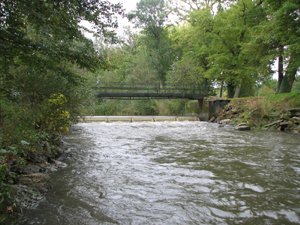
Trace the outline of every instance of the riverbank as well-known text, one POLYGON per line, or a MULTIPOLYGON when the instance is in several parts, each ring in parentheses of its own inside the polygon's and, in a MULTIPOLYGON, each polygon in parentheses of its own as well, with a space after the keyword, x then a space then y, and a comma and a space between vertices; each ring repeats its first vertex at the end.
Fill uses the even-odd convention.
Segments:
POLYGON ((228 123, 245 128, 245 127, 249 127, 251 129, 256 129, 275 130, 294 133, 295 134, 300 134, 300 92, 293 92, 291 93, 274 95, 267 97, 258 97, 244 98, 232 99, 230 103, 224 107, 224 109, 218 111, 218 116, 216 119, 215 117, 211 118, 210 122, 228 123))
POLYGON ((52 184, 51 177, 48 175, 52 172, 55 172, 67 166, 68 165, 57 160, 59 158, 69 154, 65 152, 66 147, 61 138, 58 138, 55 144, 50 145, 50 143, 45 141, 41 142, 41 150, 36 152, 37 153, 31 156, 31 160, 22 165, 16 164, 16 160, 10 160, 6 162, 6 164, 1 165, 1 168, 6 175, 2 181, 1 186, 2 193, 1 194, 2 201, 1 203, 0 224, 14 224, 22 220, 24 210, 35 208, 39 205, 39 202, 45 200, 45 194, 52 189, 52 184))

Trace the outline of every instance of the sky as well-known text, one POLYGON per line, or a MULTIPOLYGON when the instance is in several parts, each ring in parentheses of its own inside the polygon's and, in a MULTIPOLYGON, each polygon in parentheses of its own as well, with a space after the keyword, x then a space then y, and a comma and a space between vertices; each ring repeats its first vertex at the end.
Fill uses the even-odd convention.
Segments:
MULTIPOLYGON (((127 13, 131 11, 136 9, 136 3, 140 1, 141 0, 107 0, 110 2, 114 4, 121 3, 123 4, 123 8, 127 11, 124 11, 127 13)), ((119 17, 118 23, 119 27, 116 32, 117 32, 118 35, 122 35, 123 33, 123 27, 126 26, 131 25, 133 24, 129 23, 128 19, 126 18, 119 17)), ((91 29, 91 25, 86 21, 82 21, 81 24, 82 25, 90 29, 91 29)), ((85 34, 86 37, 91 39, 91 40, 95 39, 93 37, 93 35, 86 33, 85 34)))
MULTIPOLYGON (((136 9, 136 3, 137 3, 141 0, 110 0, 108 1, 115 4, 118 3, 122 3, 123 5, 123 7, 126 11, 127 14, 129 12, 136 9)), ((129 23, 127 19, 128 18, 120 18, 118 22, 119 22, 119 27, 121 30, 124 26, 129 25, 129 23)))

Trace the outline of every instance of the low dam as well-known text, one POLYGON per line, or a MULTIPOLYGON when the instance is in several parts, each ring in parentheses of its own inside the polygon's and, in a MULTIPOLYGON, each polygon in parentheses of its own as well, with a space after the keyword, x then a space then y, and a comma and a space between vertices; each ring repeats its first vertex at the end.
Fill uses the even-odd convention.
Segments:
POLYGON ((197 116, 86 116, 82 118, 81 117, 80 122, 88 123, 93 122, 147 122, 145 121, 152 122, 173 121, 200 121, 200 118, 197 116))

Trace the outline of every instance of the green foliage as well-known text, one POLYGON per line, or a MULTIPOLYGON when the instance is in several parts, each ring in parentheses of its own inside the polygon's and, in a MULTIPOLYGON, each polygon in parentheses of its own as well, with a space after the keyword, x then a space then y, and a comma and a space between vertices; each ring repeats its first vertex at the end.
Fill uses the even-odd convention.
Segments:
POLYGON ((291 92, 300 92, 300 82, 299 77, 298 80, 297 78, 293 84, 293 87, 291 92))
POLYGON ((277 92, 282 93, 287 93, 291 91, 297 72, 299 68, 300 47, 299 42, 300 35, 298 31, 298 28, 300 24, 299 17, 299 13, 300 5, 299 1, 295 0, 284 0, 280 1, 272 0, 268 0, 264 2, 265 9, 268 15, 268 20, 260 24, 260 31, 256 35, 261 37, 261 42, 266 44, 267 48, 266 50, 273 61, 278 57, 282 63, 280 67, 279 83, 277 92), (283 70, 283 64, 288 66, 283 70))
POLYGON ((275 91, 269 87, 265 85, 264 85, 259 89, 258 94, 259 97, 264 96, 270 96, 275 94, 275 91))
POLYGON ((4 201, 8 198, 10 198, 11 189, 10 188, 6 181, 7 177, 7 169, 6 165, 0 165, 0 223, 4 222, 7 216, 3 213, 6 211, 6 206, 4 203, 4 201))
POLYGON ((204 82, 204 78, 203 76, 204 72, 202 67, 198 65, 198 60, 189 56, 184 56, 181 60, 174 63, 173 68, 173 69, 168 72, 167 77, 167 82, 171 84, 190 84, 194 83, 196 84, 200 84, 204 82))
POLYGON ((141 41, 147 48, 149 59, 149 64, 152 69, 156 71, 157 77, 161 84, 164 84, 166 75, 175 57, 168 34, 168 30, 164 27, 166 20, 167 22, 168 15, 166 11, 165 6, 164 0, 141 0, 137 5, 137 10, 136 10, 129 14, 129 19, 134 22, 137 27, 143 28, 142 33, 141 41))
POLYGON ((139 115, 157 115, 156 103, 152 100, 137 100, 139 101, 134 101, 135 108, 137 109, 136 114, 139 115))
POLYGON ((66 110, 66 106, 67 100, 65 96, 61 94, 60 95, 54 94, 48 100, 49 103, 43 103, 41 113, 36 123, 37 129, 44 131, 46 131, 46 133, 52 134, 56 136, 60 136, 63 133, 68 131, 69 130, 69 126, 71 122, 69 119, 70 115, 68 111, 66 110))
POLYGON ((108 38, 115 36, 109 31, 109 27, 117 27, 116 19, 112 16, 116 13, 122 14, 121 6, 111 4, 105 1, 92 1, 76 0, 60 1, 54 0, 46 1, 39 1, 19 0, 17 1, 5 0, 1 2, 2 14, 0 21, 0 37, 1 53, 0 64, 6 67, 13 64, 13 59, 17 56, 21 56, 22 61, 26 64, 35 62, 39 58, 39 54, 50 56, 51 61, 45 62, 40 59, 45 65, 53 64, 52 65, 63 60, 67 59, 85 68, 91 69, 97 67, 100 57, 94 57, 94 54, 88 54, 92 50, 92 43, 83 36, 79 22, 85 20, 93 24, 96 29, 98 34, 102 34, 108 38), (79 40, 83 45, 79 48, 75 49, 74 40, 79 40))

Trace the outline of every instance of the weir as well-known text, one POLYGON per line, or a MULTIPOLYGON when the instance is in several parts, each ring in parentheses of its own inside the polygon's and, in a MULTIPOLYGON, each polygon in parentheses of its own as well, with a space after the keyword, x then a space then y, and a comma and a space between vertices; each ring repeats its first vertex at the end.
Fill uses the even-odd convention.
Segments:
POLYGON ((156 122, 175 121, 200 121, 200 118, 197 116, 86 116, 84 117, 79 119, 79 121, 84 123, 101 122, 148 122, 156 122))

